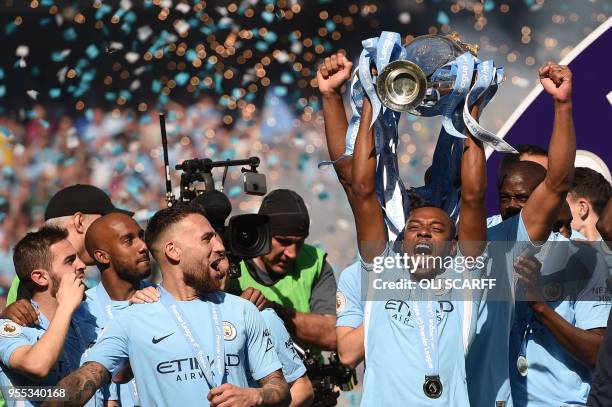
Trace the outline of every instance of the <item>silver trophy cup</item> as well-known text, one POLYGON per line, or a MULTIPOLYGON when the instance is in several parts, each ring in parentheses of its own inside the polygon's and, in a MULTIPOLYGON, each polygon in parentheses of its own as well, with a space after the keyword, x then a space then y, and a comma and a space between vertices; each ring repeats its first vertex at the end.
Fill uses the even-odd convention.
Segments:
POLYGON ((421 107, 433 107, 446 95, 452 92, 455 78, 445 75, 433 78, 434 73, 441 67, 451 62, 466 52, 471 52, 475 57, 479 46, 461 43, 458 34, 454 33, 448 36, 426 35, 417 37, 405 45, 407 59, 390 62, 379 74, 376 80, 376 90, 381 103, 385 106, 397 112, 406 112, 419 115, 421 107))

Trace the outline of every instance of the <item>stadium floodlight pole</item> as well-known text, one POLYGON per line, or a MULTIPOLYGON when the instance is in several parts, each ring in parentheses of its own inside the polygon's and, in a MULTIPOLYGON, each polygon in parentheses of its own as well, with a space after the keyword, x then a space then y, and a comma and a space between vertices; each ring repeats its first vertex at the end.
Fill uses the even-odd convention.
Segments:
POLYGON ((170 168, 168 155, 167 138, 165 120, 165 116, 164 112, 159 114, 163 152, 165 170, 166 198, 167 206, 170 207, 173 205, 176 199, 172 191, 171 181, 170 174, 170 168))

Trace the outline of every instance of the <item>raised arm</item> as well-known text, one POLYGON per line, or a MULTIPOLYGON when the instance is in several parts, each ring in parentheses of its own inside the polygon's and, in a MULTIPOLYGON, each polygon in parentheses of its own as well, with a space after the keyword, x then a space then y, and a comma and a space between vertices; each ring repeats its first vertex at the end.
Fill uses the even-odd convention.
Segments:
POLYGON ((353 195, 353 200, 351 204, 356 225, 358 246, 361 257, 366 263, 371 263, 375 257, 382 253, 386 245, 387 236, 382 209, 376 195, 375 175, 377 162, 373 128, 369 128, 372 120, 372 107, 368 97, 364 97, 361 120, 354 149, 351 187, 353 195))
MULTIPOLYGON (((462 254, 467 256, 476 257, 482 254, 486 239, 486 206, 485 202, 486 190, 486 159, 482 142, 473 137, 470 133, 466 131, 467 138, 464 144, 464 151, 461 166, 461 201, 458 232, 459 243, 462 254)), ((478 107, 474 106, 471 110, 471 116, 478 120, 479 113, 478 107)))
POLYGON ((111 377, 109 372, 102 364, 95 362, 86 362, 78 369, 62 379, 57 385, 58 388, 66 389, 66 393, 68 400, 64 401, 60 401, 43 403, 43 406, 55 407, 74 406, 83 406, 94 394, 102 385, 109 382, 111 377))
MULTIPOLYGON (((319 91, 321 95, 323 103, 323 110, 326 139, 330 160, 334 161, 340 157, 345 151, 345 137, 348 126, 348 122, 346 116, 341 93, 341 87, 350 77, 353 64, 341 53, 337 53, 326 58, 317 71, 317 80, 319 91)), ((351 183, 351 176, 352 158, 347 158, 335 164, 334 167, 339 180, 350 202, 352 198, 351 183)))
POLYGON ((76 273, 70 273, 63 276, 57 293, 58 306, 48 329, 34 345, 18 347, 9 357, 9 367, 19 372, 36 379, 43 379, 47 377, 60 357, 70 325, 73 313, 80 303, 84 292, 84 288, 81 279, 77 278, 76 273))
POLYGON ((571 186, 573 180, 576 143, 572 112, 572 74, 568 67, 550 62, 539 70, 541 83, 547 93, 551 95, 554 105, 554 119, 552 135, 549 146, 548 163, 548 169, 545 180, 538 185, 529 198, 522 211, 523 221, 526 227, 530 240, 536 242, 546 241, 556 222, 567 193, 571 186))

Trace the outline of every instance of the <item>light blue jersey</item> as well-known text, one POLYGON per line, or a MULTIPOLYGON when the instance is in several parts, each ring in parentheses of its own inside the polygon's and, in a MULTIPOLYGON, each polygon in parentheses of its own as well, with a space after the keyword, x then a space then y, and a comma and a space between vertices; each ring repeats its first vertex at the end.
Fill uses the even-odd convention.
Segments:
MULTIPOLYGON (((100 363, 114 373, 128 358, 138 387, 141 404, 145 406, 196 405, 209 405, 206 398, 210 388, 191 347, 178 327, 175 318, 160 301, 152 304, 133 305, 119 314, 109 323, 96 344, 86 355, 86 360, 100 363)), ((211 301, 216 302, 223 326, 225 369, 222 383, 230 383, 240 387, 248 387, 248 375, 257 381, 281 368, 269 330, 259 312, 253 304, 241 298, 225 293, 216 292, 207 295, 205 300, 177 301, 183 316, 189 321, 197 336, 204 342, 200 344, 209 357, 211 370, 215 369, 214 358, 210 358, 214 349, 214 336, 210 333, 211 301)))
POLYGON ((506 403, 505 406, 512 406, 508 361, 508 353, 509 339, 514 309, 514 297, 513 262, 525 249, 537 247, 531 243, 523 221, 521 214, 508 219, 488 229, 487 232, 489 261, 487 271, 488 277, 497 279, 495 289, 488 291, 479 306, 476 334, 466 361, 468 387, 472 407, 488 407, 495 406, 497 402, 506 403))
MULTIPOLYGON (((9 360, 14 351, 23 346, 33 346, 46 333, 50 322, 43 314, 39 313, 39 325, 32 327, 22 327, 9 320, 0 320, 0 383, 2 387, 3 395, 9 407, 21 405, 20 402, 10 401, 8 394, 4 393, 10 386, 54 386, 63 378, 79 367, 80 358, 88 347, 94 343, 96 339, 95 327, 91 323, 90 316, 82 304, 73 314, 72 321, 65 340, 63 349, 54 367, 48 376, 43 381, 35 381, 9 368, 9 360)), ((40 405, 40 402, 25 402, 26 406, 40 405)), ((32 300, 33 307, 38 310, 38 305, 32 300)))
MULTIPOLYGON (((437 300, 431 291, 432 302, 420 301, 425 293, 417 288, 398 292, 396 297, 384 300, 370 300, 370 293, 364 304, 363 323, 364 329, 365 361, 366 365, 361 406, 401 406, 422 407, 437 406, 464 407, 469 405, 465 371, 465 356, 475 329, 475 320, 472 316, 477 308, 479 300, 471 301, 437 300), (424 391, 425 376, 430 376, 421 349, 422 347, 417 314, 422 315, 419 304, 433 305, 430 311, 436 323, 438 368, 437 372, 443 387, 441 395, 437 398, 429 398, 424 391)), ((360 299, 361 293, 353 275, 354 271, 350 271, 340 288, 347 298, 360 299)), ((364 264, 362 273, 376 279, 371 265, 364 264)), ((436 278, 456 278, 454 270, 448 269, 436 278)), ((393 272, 406 277, 407 271, 395 269, 393 272)), ((359 321, 353 314, 348 320, 353 324, 359 321)), ((393 256, 392 251, 388 250, 386 256, 393 256)), ((447 295, 452 294, 448 292, 436 295, 447 295)), ((395 279, 397 275, 391 275, 391 280, 395 279)))
MULTIPOLYGON (((98 338, 105 326, 120 312, 129 306, 129 301, 112 301, 109 297, 101 281, 99 284, 85 292, 86 296, 85 304, 95 323, 98 338)), ((98 406, 104 406, 104 400, 120 400, 122 407, 133 407, 138 399, 137 392, 134 381, 129 383, 120 385, 115 383, 110 383, 101 388, 87 404, 88 407, 98 406)))
MULTIPOLYGON (((586 404, 591 382, 591 370, 563 348, 548 328, 540 323, 529 306, 525 302, 517 303, 515 318, 511 332, 509 356, 512 396, 516 407, 537 407, 586 404), (527 375, 522 377, 516 366, 516 361, 521 353, 526 357, 528 364, 527 375)), ((554 244, 549 242, 542 251, 542 283, 545 287, 544 293, 554 295, 556 299, 546 302, 553 310, 569 323, 580 329, 587 330, 606 327, 611 307, 610 302, 599 298, 600 294, 606 292, 606 280, 609 275, 609 267, 598 243, 572 243, 554 244), (564 262, 556 267, 546 267, 550 259, 554 265, 558 258, 562 258, 564 262), (549 282, 551 277, 561 281, 551 290, 545 288, 553 284, 549 282), (553 275, 562 273, 560 278, 553 275)))
MULTIPOLYGON (((283 374, 287 382, 291 383, 303 376, 306 372, 306 368, 293 346, 293 342, 283 322, 272 308, 266 308, 260 312, 269 330, 271 338, 276 352, 282 367, 283 374)), ((259 387, 259 384, 250 378, 249 383, 249 387, 259 387)))
POLYGON ((364 302, 361 298, 361 277, 362 270, 360 262, 356 262, 351 265, 342 271, 340 275, 336 296, 336 327, 345 326, 355 328, 359 327, 363 322, 364 302))

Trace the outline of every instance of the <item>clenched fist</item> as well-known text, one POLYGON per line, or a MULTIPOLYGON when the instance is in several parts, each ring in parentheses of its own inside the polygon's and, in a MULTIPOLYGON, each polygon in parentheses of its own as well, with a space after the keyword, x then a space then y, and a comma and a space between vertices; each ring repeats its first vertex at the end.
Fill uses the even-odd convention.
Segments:
POLYGON ((559 65, 550 61, 548 63, 539 69, 540 82, 547 93, 551 95, 556 103, 566 103, 571 102, 572 84, 572 72, 566 65, 559 65))
POLYGON ((323 95, 333 93, 339 93, 341 87, 351 76, 351 72, 353 63, 346 58, 344 54, 338 52, 326 58, 322 64, 317 68, 317 81, 319 90, 323 95))

